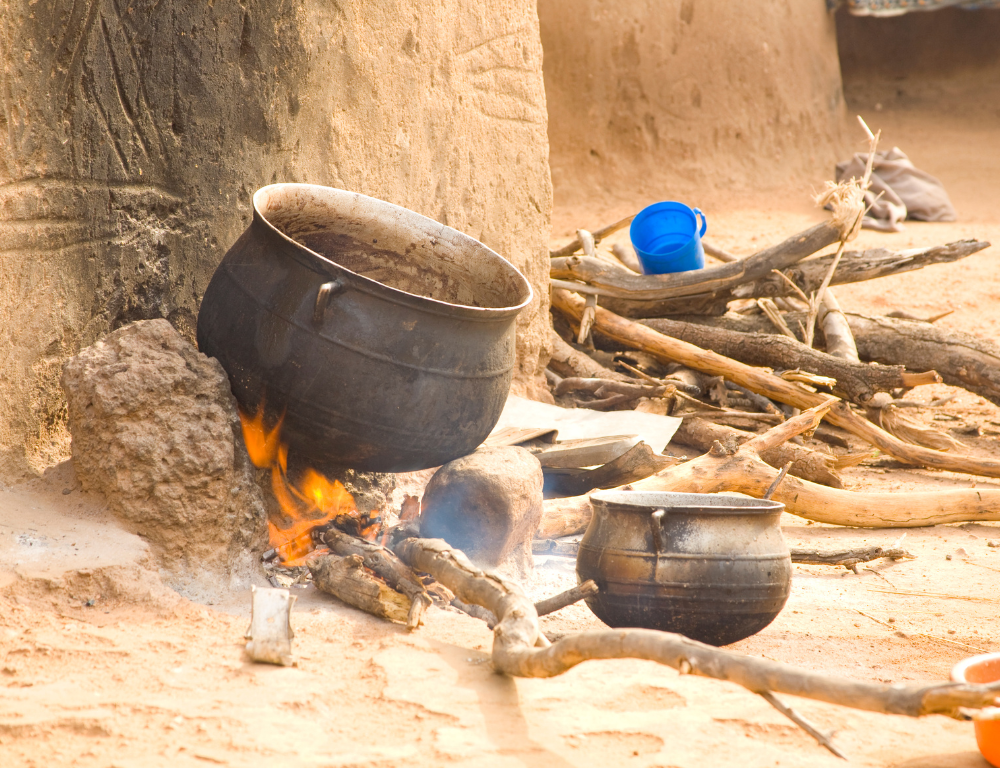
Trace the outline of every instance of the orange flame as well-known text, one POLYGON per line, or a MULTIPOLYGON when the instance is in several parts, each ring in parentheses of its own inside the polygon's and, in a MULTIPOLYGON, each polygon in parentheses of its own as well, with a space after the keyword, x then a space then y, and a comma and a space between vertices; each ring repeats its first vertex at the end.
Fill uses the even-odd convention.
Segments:
MULTIPOLYGON (((270 543, 286 565, 298 565, 315 547, 310 534, 311 530, 342 515, 361 519, 353 498, 340 481, 332 481, 311 467, 303 472, 297 486, 289 481, 287 468, 288 446, 280 441, 280 432, 284 416, 269 430, 264 423, 263 401, 256 415, 250 416, 239 409, 244 440, 251 461, 256 467, 270 470, 272 491, 281 511, 281 515, 271 515, 268 520, 270 543)), ((366 537, 377 532, 377 525, 370 525, 362 531, 366 537)))

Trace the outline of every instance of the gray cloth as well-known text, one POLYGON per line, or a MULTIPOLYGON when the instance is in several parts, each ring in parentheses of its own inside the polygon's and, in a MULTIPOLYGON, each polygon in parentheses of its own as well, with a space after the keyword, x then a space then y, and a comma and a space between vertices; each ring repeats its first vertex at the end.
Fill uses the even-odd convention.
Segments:
MULTIPOLYGON (((916 168, 901 150, 895 147, 890 150, 877 152, 869 187, 865 197, 866 206, 871 206, 861 225, 865 228, 886 231, 898 232, 903 230, 902 221, 907 218, 924 221, 956 221, 957 215, 944 188, 938 179, 916 168)), ((858 153, 850 160, 836 165, 836 178, 838 182, 854 178, 859 179, 863 177, 868 157, 867 153, 858 153)))

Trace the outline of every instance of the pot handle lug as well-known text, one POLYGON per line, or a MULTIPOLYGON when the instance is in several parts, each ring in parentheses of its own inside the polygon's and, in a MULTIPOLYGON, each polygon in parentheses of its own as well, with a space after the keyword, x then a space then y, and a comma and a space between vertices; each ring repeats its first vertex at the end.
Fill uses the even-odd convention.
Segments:
POLYGON ((313 323, 319 325, 323 322, 325 313, 330 299, 344 288, 343 283, 338 279, 322 284, 318 290, 313 311, 313 323))
POLYGON ((654 549, 656 554, 660 554, 665 547, 663 539, 662 528, 662 520, 665 514, 665 509, 658 509, 651 514, 650 523, 650 528, 652 535, 654 549))

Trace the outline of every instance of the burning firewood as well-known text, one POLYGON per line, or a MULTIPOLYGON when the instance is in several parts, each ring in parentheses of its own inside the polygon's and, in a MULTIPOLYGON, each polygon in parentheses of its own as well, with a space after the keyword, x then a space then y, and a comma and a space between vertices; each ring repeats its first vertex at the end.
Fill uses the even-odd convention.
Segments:
POLYGON ((336 597, 349 605, 373 615, 403 624, 407 623, 411 610, 411 599, 396 591, 364 569, 364 557, 354 554, 346 557, 339 557, 331 555, 314 558, 308 564, 317 588, 336 597))
POLYGON ((343 556, 361 556, 364 565, 372 571, 390 587, 406 596, 410 602, 406 622, 408 628, 412 630, 418 627, 424 610, 432 604, 431 598, 424 586, 408 566, 402 563, 393 552, 385 547, 345 533, 334 526, 328 526, 320 537, 334 553, 343 556))

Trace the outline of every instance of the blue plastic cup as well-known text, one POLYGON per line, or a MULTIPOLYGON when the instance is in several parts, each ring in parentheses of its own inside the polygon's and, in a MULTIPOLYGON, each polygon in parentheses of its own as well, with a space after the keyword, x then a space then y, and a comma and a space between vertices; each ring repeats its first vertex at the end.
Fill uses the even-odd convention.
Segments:
POLYGON ((707 222, 703 213, 697 208, 693 209, 679 202, 668 201, 656 203, 645 208, 633 219, 630 228, 630 238, 645 274, 662 274, 701 269, 705 266, 704 252, 701 240, 707 229, 707 222), (697 223, 699 215, 701 219, 700 231, 697 223))

